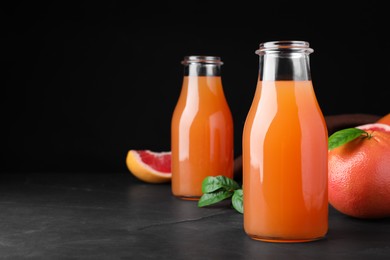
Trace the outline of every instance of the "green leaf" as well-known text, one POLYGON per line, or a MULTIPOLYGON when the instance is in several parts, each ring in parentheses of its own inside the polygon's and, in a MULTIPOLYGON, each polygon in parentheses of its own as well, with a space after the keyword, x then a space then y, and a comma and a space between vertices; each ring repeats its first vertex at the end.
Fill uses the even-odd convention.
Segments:
POLYGON ((334 133, 329 137, 328 142, 328 149, 331 150, 340 146, 346 143, 355 139, 363 134, 369 134, 365 131, 357 128, 349 128, 341 130, 340 130, 334 133))
POLYGON ((221 175, 219 176, 209 176, 204 179, 202 183, 202 192, 205 193, 210 193, 218 190, 221 189, 228 191, 233 191, 240 188, 238 183, 232 179, 229 178, 221 175))
POLYGON ((198 207, 202 207, 217 203, 230 197, 233 195, 233 191, 219 190, 212 193, 206 193, 202 195, 198 202, 198 207))
POLYGON ((235 209, 240 213, 243 214, 243 191, 242 189, 239 189, 235 190, 233 195, 232 198, 232 204, 235 209))

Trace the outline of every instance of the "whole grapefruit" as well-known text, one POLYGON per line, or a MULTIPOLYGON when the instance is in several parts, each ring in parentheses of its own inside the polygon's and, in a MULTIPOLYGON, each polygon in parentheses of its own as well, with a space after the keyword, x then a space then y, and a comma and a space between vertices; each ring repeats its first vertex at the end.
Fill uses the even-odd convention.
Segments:
POLYGON ((329 202, 336 210, 349 216, 363 219, 382 218, 390 217, 390 125, 379 123, 362 125, 355 127, 365 131, 358 137, 328 151, 328 188, 329 202))

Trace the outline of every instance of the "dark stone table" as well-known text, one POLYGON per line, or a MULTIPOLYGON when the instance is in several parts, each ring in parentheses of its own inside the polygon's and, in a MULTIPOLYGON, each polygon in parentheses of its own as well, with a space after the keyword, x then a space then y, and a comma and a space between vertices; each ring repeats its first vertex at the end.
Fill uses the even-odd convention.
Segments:
POLYGON ((152 184, 142 183, 129 174, 122 173, 112 174, 56 174, 0 174, 0 259, 169 259, 352 259, 390 259, 390 219, 376 220, 360 220, 348 217, 330 208, 328 236, 324 239, 314 242, 291 244, 282 244, 261 242, 250 239, 243 231, 243 216, 230 207, 229 200, 207 208, 198 208, 196 202, 179 200, 171 195, 170 184, 152 184))

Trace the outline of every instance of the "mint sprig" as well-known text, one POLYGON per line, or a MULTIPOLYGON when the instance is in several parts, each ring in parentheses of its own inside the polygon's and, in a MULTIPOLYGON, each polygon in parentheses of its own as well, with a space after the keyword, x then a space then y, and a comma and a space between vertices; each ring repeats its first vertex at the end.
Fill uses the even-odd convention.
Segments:
POLYGON ((340 130, 332 134, 328 139, 328 150, 331 150, 340 146, 355 139, 363 134, 367 136, 369 135, 366 131, 356 128, 345 128, 347 129, 340 130))
POLYGON ((232 197, 232 205, 238 212, 243 213, 243 193, 238 183, 234 180, 225 176, 220 175, 218 176, 209 176, 204 179, 202 183, 202 190, 203 194, 198 202, 198 207, 203 207, 211 205, 227 199, 232 197))
POLYGON ((236 189, 232 197, 232 205, 236 210, 242 214, 243 214, 243 190, 241 189, 236 189))

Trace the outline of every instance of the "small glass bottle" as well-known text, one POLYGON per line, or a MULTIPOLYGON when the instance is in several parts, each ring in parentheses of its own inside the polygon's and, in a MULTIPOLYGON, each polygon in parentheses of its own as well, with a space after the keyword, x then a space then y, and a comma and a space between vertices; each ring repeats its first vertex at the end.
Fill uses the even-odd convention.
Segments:
POLYGON ((328 228, 328 204, 327 181, 328 153, 327 149, 328 135, 325 121, 315 95, 311 79, 309 56, 313 51, 309 46, 309 42, 299 41, 275 41, 262 43, 256 52, 259 56, 259 75, 255 95, 244 125, 243 136, 243 156, 244 230, 252 239, 271 242, 302 242, 320 239, 326 235, 328 228))
POLYGON ((231 112, 224 94, 221 76, 221 65, 223 64, 220 57, 212 56, 186 56, 182 62, 184 69, 184 74, 181 92, 172 116, 171 127, 172 178, 171 182, 173 195, 181 199, 194 200, 198 200, 202 195, 202 181, 208 176, 212 176, 223 175, 233 179, 233 164, 234 160, 233 141, 233 121, 231 112))

